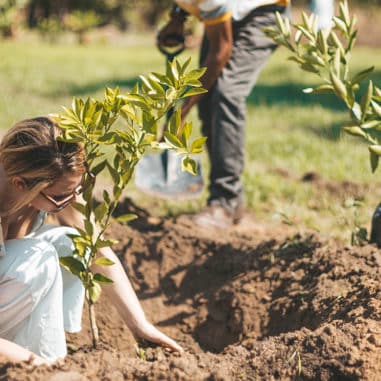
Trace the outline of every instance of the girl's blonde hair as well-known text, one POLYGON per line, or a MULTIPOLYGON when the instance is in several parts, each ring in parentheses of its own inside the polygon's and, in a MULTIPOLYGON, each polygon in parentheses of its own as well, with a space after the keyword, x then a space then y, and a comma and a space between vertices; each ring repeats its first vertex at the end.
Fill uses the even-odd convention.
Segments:
POLYGON ((42 190, 50 186, 66 173, 79 174, 83 174, 86 169, 86 156, 82 145, 78 143, 70 143, 59 140, 58 139, 62 132, 57 126, 54 121, 46 117, 35 118, 24 120, 15 124, 6 134, 3 138, 0 145, 0 159, 7 177, 10 179, 16 176, 21 177, 30 191, 30 195, 21 204, 9 206, 13 212, 34 199, 42 190))

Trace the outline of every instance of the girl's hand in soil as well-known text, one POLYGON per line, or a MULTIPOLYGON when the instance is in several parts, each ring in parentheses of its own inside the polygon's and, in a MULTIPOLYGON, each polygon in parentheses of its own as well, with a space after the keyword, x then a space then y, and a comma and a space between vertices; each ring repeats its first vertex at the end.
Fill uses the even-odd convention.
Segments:
POLYGON ((8 360, 16 362, 26 361, 30 364, 38 366, 41 365, 51 365, 52 363, 45 359, 39 356, 25 348, 24 348, 17 344, 4 339, 0 338, 0 356, 4 356, 8 360))
POLYGON ((41 357, 34 354, 32 354, 29 359, 29 362, 33 365, 39 366, 42 365, 52 365, 52 363, 41 357))
POLYGON ((95 264, 92 268, 92 271, 102 273, 113 280, 113 283, 101 285, 106 294, 108 298, 118 311, 120 315, 135 337, 143 339, 163 345, 175 351, 183 352, 183 348, 152 325, 146 318, 144 312, 121 263, 115 253, 108 247, 99 250, 99 255, 113 261, 115 265, 99 268, 95 264))
POLYGON ((178 352, 183 353, 184 349, 178 344, 173 340, 160 331, 153 325, 147 321, 146 321, 137 326, 132 332, 135 337, 156 343, 164 346, 178 352))

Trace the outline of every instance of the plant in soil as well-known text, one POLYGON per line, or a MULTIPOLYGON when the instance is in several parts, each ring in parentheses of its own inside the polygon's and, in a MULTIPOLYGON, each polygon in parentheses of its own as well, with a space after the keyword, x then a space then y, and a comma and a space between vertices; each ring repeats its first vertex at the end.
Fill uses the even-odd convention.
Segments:
POLYGON ((355 28, 356 22, 356 17, 350 15, 347 2, 346 1, 339 3, 339 15, 333 17, 332 26, 329 30, 318 30, 316 18, 312 13, 309 17, 303 12, 301 24, 291 24, 287 18, 284 19, 277 13, 277 26, 273 28, 265 28, 264 33, 285 48, 292 54, 287 58, 294 62, 304 71, 314 73, 322 79, 323 83, 313 88, 304 89, 304 93, 333 93, 341 100, 349 111, 350 119, 343 127, 344 132, 365 140, 368 144, 372 171, 376 171, 381 153, 381 142, 380 138, 381 124, 381 89, 368 80, 366 90, 360 95, 360 83, 366 80, 374 70, 373 66, 356 73, 351 73, 350 67, 351 55, 356 39, 357 32, 355 28))
MULTIPOLYGON (((82 143, 87 154, 87 170, 83 183, 83 195, 84 203, 75 203, 73 207, 83 215, 84 228, 77 228, 79 234, 71 235, 75 248, 74 255, 61 258, 61 265, 80 278, 85 288, 89 309, 90 322, 94 347, 98 341, 98 333, 95 316, 94 305, 99 298, 102 285, 113 281, 100 273, 92 273, 91 265, 110 266, 114 263, 106 258, 96 258, 97 252, 100 248, 112 246, 116 241, 103 236, 113 220, 112 216, 124 189, 131 179, 136 165, 148 148, 172 149, 182 156, 182 169, 195 174, 196 164, 190 155, 200 153, 206 138, 200 137, 191 142, 192 123, 182 123, 180 104, 181 100, 187 97, 205 92, 199 80, 205 69, 186 71, 191 59, 182 64, 175 60, 167 65, 166 74, 152 73, 146 77, 141 75, 141 84, 137 83, 131 92, 121 94, 119 89, 106 88, 104 100, 74 98, 71 108, 65 108, 61 114, 55 115, 63 132, 62 140, 82 143), (108 171, 112 180, 112 191, 103 188, 102 201, 95 201, 94 192, 97 176, 104 171, 108 171), (174 110, 164 133, 164 141, 160 141, 159 124, 172 107, 174 110)), ((131 214, 124 214, 115 219, 121 223, 127 223, 136 217, 131 214)))

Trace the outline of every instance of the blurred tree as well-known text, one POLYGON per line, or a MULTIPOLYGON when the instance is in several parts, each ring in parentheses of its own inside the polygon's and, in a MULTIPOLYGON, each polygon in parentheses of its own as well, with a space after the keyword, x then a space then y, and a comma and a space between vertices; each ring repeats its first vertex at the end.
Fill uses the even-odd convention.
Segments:
POLYGON ((113 24, 124 30, 128 28, 134 21, 140 25, 152 27, 156 25, 163 14, 174 3, 170 0, 131 0, 129 1, 123 0, 64 0, 60 1, 56 0, 29 0, 27 19, 29 27, 35 27, 44 19, 52 17, 58 18, 62 20, 66 14, 75 11, 92 11, 98 14, 102 19, 103 24, 113 24))
POLYGON ((15 27, 17 23, 17 19, 19 15, 21 9, 27 4, 28 0, 0 0, 0 32, 1 36, 6 38, 9 37, 13 37, 15 27))
POLYGON ((100 24, 101 20, 101 16, 95 12, 91 10, 85 11, 77 10, 64 16, 64 24, 67 29, 73 32, 77 36, 77 40, 79 44, 86 44, 86 33, 90 30, 96 28, 100 24))
MULTIPOLYGON (((133 27, 136 29, 153 28, 159 23, 161 18, 166 17, 167 11, 175 1, 171 0, 59 0, 24 0, 28 5, 26 18, 29 27, 36 27, 43 19, 47 19, 53 17, 63 21, 65 15, 74 11, 93 11, 102 18, 102 25, 113 24, 123 30, 133 27)), ((381 5, 381 0, 351 0, 352 6, 371 7, 377 7, 381 5)), ((291 0, 294 7, 306 7, 310 0, 291 0)), ((0 0, 0 10, 3 3, 17 3, 17 0, 0 0)))

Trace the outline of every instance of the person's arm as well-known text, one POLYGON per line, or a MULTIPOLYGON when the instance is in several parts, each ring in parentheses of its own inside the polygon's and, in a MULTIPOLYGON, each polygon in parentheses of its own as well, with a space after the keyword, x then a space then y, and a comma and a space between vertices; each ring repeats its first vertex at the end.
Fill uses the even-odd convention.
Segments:
POLYGON ((163 47, 173 47, 178 45, 178 38, 172 39, 173 36, 184 37, 184 25, 188 14, 179 7, 175 5, 172 9, 168 23, 158 32, 157 37, 157 45, 163 47))
POLYGON ((48 361, 37 355, 27 349, 7 340, 0 338, 0 355, 2 355, 8 360, 15 362, 28 361, 35 365, 51 365, 48 361))
MULTIPOLYGON (((144 312, 127 276, 121 263, 116 255, 111 248, 104 248, 99 250, 99 256, 106 257, 115 263, 111 266, 93 266, 91 270, 94 272, 99 272, 113 280, 113 284, 103 284, 102 288, 106 293, 108 298, 118 311, 120 315, 135 337, 140 338, 163 345, 176 351, 183 352, 183 348, 173 340, 157 329, 146 319, 144 312)), ((82 215, 73 208, 69 206, 56 215, 61 225, 65 225, 83 227, 82 215)))
MULTIPOLYGON (((206 90, 210 90, 215 83, 229 59, 232 51, 233 41, 231 20, 228 19, 219 23, 210 25, 205 25, 205 34, 208 41, 208 53, 204 62, 200 65, 207 68, 207 69, 201 80, 203 86, 206 90)), ((200 93, 200 95, 194 96, 187 99, 182 108, 182 117, 185 117, 193 106, 198 103, 200 99, 205 95, 200 93)))
POLYGON ((114 265, 101 267, 93 266, 92 270, 103 274, 113 280, 113 283, 103 285, 103 290, 107 293, 108 298, 116 308, 123 319, 135 337, 137 337, 166 346, 176 351, 184 352, 181 346, 153 326, 146 318, 144 312, 128 278, 119 260, 113 251, 109 248, 104 248, 98 251, 100 255, 114 261, 114 265))
MULTIPOLYGON (((201 80, 203 87, 207 90, 211 89, 213 86, 230 57, 233 45, 233 37, 231 19, 230 17, 224 17, 216 22, 206 20, 205 29, 205 34, 208 41, 208 53, 205 60, 200 66, 208 68, 201 80)), ((167 46, 171 46, 172 42, 169 37, 172 35, 183 35, 185 18, 182 14, 172 12, 169 22, 159 31, 157 39, 158 45, 167 46)), ((189 112, 192 107, 205 95, 203 94, 188 98, 184 103, 182 109, 182 117, 184 118, 189 112)))

